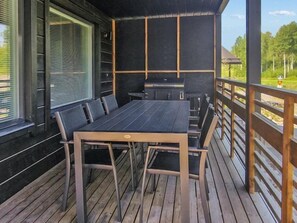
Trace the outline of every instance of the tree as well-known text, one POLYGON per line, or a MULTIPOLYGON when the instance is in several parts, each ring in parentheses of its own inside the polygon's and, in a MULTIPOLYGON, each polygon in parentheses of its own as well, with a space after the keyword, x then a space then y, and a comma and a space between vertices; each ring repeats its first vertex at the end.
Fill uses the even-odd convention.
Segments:
POLYGON ((273 43, 273 37, 271 33, 269 32, 265 32, 267 33, 261 33, 261 59, 262 71, 264 71, 268 69, 273 63, 273 54, 270 52, 274 52, 272 51, 273 43))
POLYGON ((233 47, 232 48, 231 52, 241 60, 242 64, 242 66, 233 66, 232 69, 232 73, 233 73, 235 77, 245 77, 246 75, 246 36, 244 35, 243 37, 241 36, 238 37, 233 47))
MULTIPOLYGON (((286 25, 284 25, 280 28, 275 37, 275 52, 277 53, 278 57, 283 57, 284 71, 284 77, 286 77, 289 60, 291 59, 291 67, 293 67, 294 61, 294 56, 297 52, 297 23, 295 22, 291 22, 290 24, 286 25)), ((290 65, 289 68, 290 70, 290 65)))

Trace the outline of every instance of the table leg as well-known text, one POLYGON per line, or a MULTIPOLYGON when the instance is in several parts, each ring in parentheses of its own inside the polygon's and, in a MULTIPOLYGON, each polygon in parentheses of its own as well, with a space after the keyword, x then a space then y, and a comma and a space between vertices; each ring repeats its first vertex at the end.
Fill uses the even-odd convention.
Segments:
POLYGON ((81 140, 78 133, 74 133, 74 147, 75 167, 75 178, 76 194, 76 198, 77 218, 77 222, 79 223, 83 223, 87 222, 86 200, 86 194, 84 186, 83 167, 84 157, 81 140))
POLYGON ((188 161, 189 163, 188 156, 188 144, 187 135, 185 135, 180 143, 180 167, 181 175, 180 173, 181 197, 181 222, 185 223, 189 223, 190 221, 190 216, 189 209, 190 211, 189 204, 189 166, 188 161))

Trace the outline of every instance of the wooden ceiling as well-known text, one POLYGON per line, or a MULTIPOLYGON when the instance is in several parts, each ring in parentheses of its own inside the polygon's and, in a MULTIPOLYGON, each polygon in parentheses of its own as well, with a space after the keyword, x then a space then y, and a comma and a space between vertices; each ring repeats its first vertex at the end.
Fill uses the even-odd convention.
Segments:
POLYGON ((86 0, 89 2, 112 18, 140 17, 145 16, 175 15, 178 14, 204 13, 220 13, 228 2, 228 0, 86 0))

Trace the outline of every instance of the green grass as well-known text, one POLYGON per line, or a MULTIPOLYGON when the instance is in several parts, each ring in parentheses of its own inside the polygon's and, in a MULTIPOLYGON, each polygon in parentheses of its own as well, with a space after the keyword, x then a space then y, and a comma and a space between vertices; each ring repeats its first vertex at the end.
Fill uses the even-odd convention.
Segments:
MULTIPOLYGON (((286 89, 295 90, 296 92, 297 88, 297 78, 295 77, 291 77, 293 78, 289 78, 283 79, 283 88, 286 89)), ((277 87, 277 79, 273 78, 262 78, 261 83, 261 84, 270 86, 277 87)))

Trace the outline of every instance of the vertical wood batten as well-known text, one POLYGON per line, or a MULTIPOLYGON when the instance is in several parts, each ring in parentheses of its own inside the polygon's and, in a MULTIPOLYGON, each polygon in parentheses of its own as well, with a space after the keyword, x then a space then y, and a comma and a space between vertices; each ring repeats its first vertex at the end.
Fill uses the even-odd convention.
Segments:
POLYGON ((291 151, 291 139, 294 133, 294 97, 287 96, 284 100, 284 108, 283 131, 282 154, 282 201, 281 218, 281 222, 292 222, 293 218, 293 192, 294 188, 293 181, 294 172, 292 163, 290 162, 291 158, 290 149, 291 151))
POLYGON ((246 105, 248 105, 248 118, 249 126, 250 127, 246 128, 248 133, 249 138, 247 138, 246 142, 249 142, 249 148, 246 152, 246 156, 248 156, 249 163, 246 163, 249 175, 248 183, 249 187, 248 189, 249 193, 254 193, 255 191, 255 171, 254 167, 255 159, 255 153, 254 155, 255 146, 254 141, 255 137, 255 133, 253 129, 252 128, 252 116, 255 111, 255 105, 254 100, 255 96, 255 92, 254 88, 252 86, 248 89, 249 95, 248 100, 246 105))
POLYGON ((148 79, 148 17, 145 17, 145 21, 144 19, 145 23, 145 79, 148 79))
POLYGON ((235 101, 234 103, 235 99, 235 86, 233 83, 231 86, 231 99, 232 103, 231 114, 231 147, 230 154, 231 158, 234 158, 235 142, 235 116, 233 103, 234 105, 235 101))
MULTIPOLYGON (((221 139, 225 138, 224 137, 225 129, 225 115, 224 102, 223 102, 224 100, 221 101, 222 106, 221 111, 222 112, 221 117, 221 139)), ((222 88, 221 92, 222 96, 224 96, 225 82, 222 82, 222 88)))
POLYGON ((115 58, 116 54, 116 44, 115 46, 116 42, 116 33, 115 35, 116 29, 115 21, 113 18, 112 23, 112 68, 113 84, 113 94, 116 95, 116 56, 115 58))
POLYGON ((178 14, 177 19, 177 78, 180 78, 180 17, 178 14))

